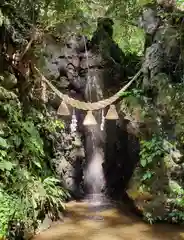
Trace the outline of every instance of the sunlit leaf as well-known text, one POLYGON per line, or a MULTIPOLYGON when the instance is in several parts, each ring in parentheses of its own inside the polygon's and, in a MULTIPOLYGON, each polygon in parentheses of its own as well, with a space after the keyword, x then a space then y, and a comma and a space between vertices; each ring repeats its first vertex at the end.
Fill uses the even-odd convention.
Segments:
POLYGON ((1 137, 0 138, 0 147, 2 148, 6 148, 6 150, 9 146, 6 140, 7 139, 5 139, 1 137))
POLYGON ((147 160, 145 159, 141 159, 141 163, 140 161, 142 167, 145 167, 147 164, 147 160))
POLYGON ((13 165, 10 161, 6 161, 4 160, 0 162, 0 170, 5 171, 3 170, 11 171, 14 165, 14 163, 13 165))
POLYGON ((38 161, 40 160, 34 159, 32 161, 38 168, 42 169, 41 163, 38 161))

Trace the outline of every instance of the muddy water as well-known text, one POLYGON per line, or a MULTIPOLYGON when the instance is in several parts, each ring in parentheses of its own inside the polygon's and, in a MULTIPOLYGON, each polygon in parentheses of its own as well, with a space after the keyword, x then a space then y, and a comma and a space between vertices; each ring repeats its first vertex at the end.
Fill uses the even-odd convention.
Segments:
POLYGON ((121 211, 114 207, 108 207, 98 209, 98 207, 93 206, 86 203, 80 203, 72 202, 67 205, 68 210, 68 214, 65 219, 63 223, 56 225, 36 236, 33 240, 184 240, 184 227, 182 227, 166 224, 153 225, 153 226, 143 223, 140 218, 132 214, 125 209, 121 210, 121 211))

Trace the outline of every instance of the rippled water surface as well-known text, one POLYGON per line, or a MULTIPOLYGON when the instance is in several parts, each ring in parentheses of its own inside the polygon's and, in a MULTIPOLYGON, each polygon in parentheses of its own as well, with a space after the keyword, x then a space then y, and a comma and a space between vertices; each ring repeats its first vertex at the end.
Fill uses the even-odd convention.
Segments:
POLYGON ((126 207, 121 211, 116 208, 112 206, 107 205, 103 206, 99 206, 85 202, 72 202, 67 205, 68 213, 63 223, 56 225, 36 236, 33 240, 184 240, 184 226, 182 227, 166 224, 148 225, 144 223, 141 219, 128 211, 127 211, 126 207))

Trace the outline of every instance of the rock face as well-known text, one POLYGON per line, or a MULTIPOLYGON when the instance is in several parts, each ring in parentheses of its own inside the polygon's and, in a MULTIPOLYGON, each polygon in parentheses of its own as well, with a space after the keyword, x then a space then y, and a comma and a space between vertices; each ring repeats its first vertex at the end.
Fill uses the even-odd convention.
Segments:
MULTIPOLYGON (((125 78, 126 74, 123 64, 125 60, 124 55, 112 38, 112 28, 113 22, 109 19, 99 19, 97 29, 90 43, 84 36, 72 36, 70 40, 64 45, 55 42, 51 37, 47 37, 43 45, 43 53, 42 62, 40 59, 40 66, 45 75, 48 79, 53 80, 58 89, 77 99, 94 102, 108 96, 118 89, 121 85, 120 79, 125 78)), ((99 125, 92 127, 83 127, 82 122, 84 118, 84 114, 80 111, 75 110, 78 121, 78 131, 72 135, 67 127, 63 138, 63 133, 58 133, 58 137, 54 136, 54 141, 53 145, 55 150, 55 157, 53 163, 59 175, 62 176, 64 183, 71 191, 75 195, 82 185, 86 193, 101 193, 106 187, 106 179, 107 175, 104 174, 104 170, 109 168, 110 165, 107 166, 104 156, 105 152, 105 131, 101 131, 100 127, 102 116, 102 112, 100 111, 94 114, 99 125), (79 146, 74 146, 75 138, 80 140, 79 146), (84 149, 82 145, 81 133, 84 140, 84 149), (85 150, 85 162, 83 153, 85 150), (82 177, 84 178, 82 182, 82 177)), ((59 100, 54 95, 50 95, 49 100, 47 104, 51 111, 59 106, 59 100)), ((66 120, 66 126, 70 125, 66 120)), ((107 136, 110 132, 109 130, 106 132, 107 136)), ((107 147, 106 152, 110 151, 107 147)), ((114 159, 111 156, 111 161, 114 159)))
POLYGON ((63 182, 64 186, 72 193, 74 197, 81 197, 83 193, 82 185, 82 166, 85 157, 84 152, 83 144, 82 144, 80 135, 76 133, 70 134, 69 134, 64 130, 61 132, 59 132, 54 135, 56 136, 51 136, 53 140, 54 154, 55 157, 52 160, 52 164, 54 165, 56 172, 59 176, 63 182))
MULTIPOLYGON (((140 114, 138 119, 139 125, 137 133, 140 140, 140 162, 136 168, 127 190, 128 195, 134 202, 147 221, 152 222, 159 220, 174 222, 184 222, 183 206, 184 200, 183 196, 184 190, 184 183, 181 175, 183 172, 183 140, 180 139, 183 134, 182 113, 183 115, 183 85, 182 81, 183 75, 182 67, 183 69, 183 59, 182 55, 183 47, 179 48, 179 43, 182 37, 177 38, 179 26, 183 26, 178 18, 178 26, 174 18, 160 19, 159 27, 156 27, 153 32, 149 33, 152 39, 145 48, 145 55, 143 63, 143 86, 146 91, 142 97, 136 97, 128 98, 127 101, 131 109, 132 114, 136 117, 136 109, 140 114)), ((150 17, 142 24, 148 28, 151 24, 155 26, 158 19, 156 15, 152 19, 154 23, 149 23, 150 17)), ((155 9, 157 15, 162 14, 155 9)), ((174 12, 173 16, 178 13, 174 12)))
MULTIPOLYGON (((163 20, 161 16, 165 13, 164 10, 158 10, 155 6, 146 8, 142 15, 142 20, 140 21, 140 25, 144 30, 146 34, 145 51, 144 61, 143 62, 142 67, 144 75, 143 83, 143 87, 148 88, 146 87, 151 87, 152 80, 157 74, 162 73, 169 75, 173 82, 180 81, 182 74, 183 60, 181 56, 180 40, 181 39, 176 37, 178 33, 178 26, 174 18, 167 18, 163 20)), ((174 14, 181 14, 183 13, 176 12, 174 14)), ((180 25, 180 19, 178 23, 180 25)))
POLYGON ((181 174, 183 171, 183 163, 176 163, 176 158, 177 160, 181 159, 181 154, 177 149, 171 153, 165 154, 164 158, 160 158, 157 162, 149 164, 149 166, 145 167, 139 166, 137 167, 129 184, 129 187, 127 191, 129 197, 133 200, 136 207, 143 215, 146 220, 151 223, 155 221, 162 220, 172 222, 183 222, 183 194, 184 192, 183 187, 183 183, 181 179, 181 174))

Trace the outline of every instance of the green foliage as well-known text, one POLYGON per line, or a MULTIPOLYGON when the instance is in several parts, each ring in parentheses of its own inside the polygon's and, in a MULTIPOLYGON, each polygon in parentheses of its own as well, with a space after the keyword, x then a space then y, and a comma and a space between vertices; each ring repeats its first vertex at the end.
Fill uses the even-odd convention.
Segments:
POLYGON ((127 97, 132 96, 136 98, 141 98, 142 95, 143 97, 143 90, 135 88, 134 88, 129 91, 124 91, 119 93, 119 96, 122 97, 127 97))
POLYGON ((178 7, 182 10, 184 10, 184 1, 182 0, 176 0, 176 3, 178 7))
POLYGON ((156 160, 160 159, 163 155, 165 151, 163 147, 163 140, 155 136, 149 141, 145 141, 143 140, 139 143, 141 144, 140 159, 140 163, 142 167, 146 167, 151 163, 152 163, 156 160))
POLYGON ((148 169, 148 171, 147 169, 143 175, 141 180, 144 181, 149 180, 147 179, 153 178, 151 177, 155 174, 152 170, 148 169))
POLYGON ((61 121, 56 119, 56 120, 47 121, 43 126, 45 127, 43 128, 49 132, 55 132, 59 129, 63 129, 64 127, 63 121, 62 123, 61 121))
POLYGON ((15 33, 14 40, 18 39, 21 35, 26 39, 26 35, 30 34, 30 26, 34 24, 40 25, 40 27, 47 31, 51 32, 58 37, 64 39, 68 37, 73 33, 77 33, 84 34, 90 38, 96 27, 97 19, 100 17, 111 17, 114 21, 114 39, 126 53, 137 53, 142 56, 144 45, 144 39, 145 37, 143 31, 137 27, 137 19, 140 12, 144 5, 150 2, 149 0, 143 0, 139 1, 135 0, 126 1, 118 0, 112 1, 106 0, 90 1, 78 0, 76 1, 72 0, 64 1, 56 0, 52 1, 48 0, 34 0, 36 1, 24 0, 19 1, 12 0, 0 4, 0 26, 4 23, 8 30, 10 25, 15 33), (16 22, 14 20, 16 16, 16 22))
POLYGON ((121 21, 115 21, 114 32, 114 39, 122 50, 126 53, 135 53, 140 56, 143 54, 144 47, 144 43, 145 35, 142 29, 139 28, 135 26, 129 25, 131 24, 127 25, 125 23, 120 20, 121 21))
POLYGON ((182 156, 183 150, 183 101, 183 83, 171 83, 167 77, 167 79, 162 76, 156 80, 158 81, 153 82, 153 87, 156 91, 154 96, 151 100, 142 93, 135 96, 129 95, 125 100, 129 99, 129 107, 138 109, 141 104, 141 109, 145 111, 144 119, 144 123, 149 120, 145 130, 149 129, 149 133, 142 132, 139 136, 142 140, 140 143, 140 165, 136 171, 136 175, 137 179, 135 183, 139 182, 139 189, 143 189, 143 195, 148 191, 153 197, 145 203, 143 213, 144 218, 147 222, 152 223, 156 221, 166 221, 174 223, 180 223, 184 221, 184 216, 183 212, 184 208, 184 198, 183 181, 180 174, 176 169, 180 169, 182 171, 181 163, 183 162, 182 156), (155 121, 156 125, 150 125, 155 121), (160 122, 156 122, 158 118, 160 122), (153 130, 152 126, 156 126, 153 130), (133 106, 132 102, 136 103, 133 106), (144 101, 138 101, 142 99, 144 101))
POLYGON ((18 195, 12 194, 7 194, 4 190, 0 189, 0 220, 0 237, 2 237, 6 235, 8 227, 8 224, 9 222, 13 216, 18 219, 25 219, 23 206, 21 200, 21 199, 16 196, 18 195))
POLYGON ((155 221, 155 220, 152 215, 152 213, 148 212, 147 211, 144 215, 145 222, 146 220, 149 224, 153 224, 155 221))
POLYGON ((0 102, 0 112, 4 120, 0 122, 0 227, 0 236, 4 236, 8 233, 10 219, 18 222, 22 221, 26 228, 32 227, 33 228, 37 225, 40 213, 43 215, 49 212, 53 218, 59 216, 59 213, 64 207, 63 201, 70 195, 60 186, 60 181, 56 178, 49 165, 49 155, 46 156, 44 148, 46 138, 41 138, 41 131, 50 133, 64 127, 62 122, 55 120, 47 120, 43 115, 32 109, 30 116, 23 117, 20 105, 16 101, 0 102))
POLYGON ((169 187, 170 191, 169 193, 170 199, 169 203, 170 203, 173 209, 168 213, 168 217, 167 218, 173 222, 184 222, 184 211, 183 213, 184 207, 184 188, 177 183, 176 181, 170 180, 169 183, 169 187))
POLYGON ((176 223, 180 222, 184 222, 184 212, 182 211, 178 211, 178 209, 174 209, 172 212, 168 213, 168 219, 169 217, 172 221, 172 222, 176 223))

